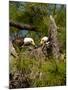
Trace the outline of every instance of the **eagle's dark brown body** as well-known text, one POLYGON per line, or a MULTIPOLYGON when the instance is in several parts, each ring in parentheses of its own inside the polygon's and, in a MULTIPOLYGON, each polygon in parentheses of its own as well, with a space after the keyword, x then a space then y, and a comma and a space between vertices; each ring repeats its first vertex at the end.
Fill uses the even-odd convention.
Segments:
POLYGON ((13 45, 17 52, 17 46, 20 51, 21 49, 21 48, 24 43, 24 38, 19 37, 15 38, 12 42, 13 45))

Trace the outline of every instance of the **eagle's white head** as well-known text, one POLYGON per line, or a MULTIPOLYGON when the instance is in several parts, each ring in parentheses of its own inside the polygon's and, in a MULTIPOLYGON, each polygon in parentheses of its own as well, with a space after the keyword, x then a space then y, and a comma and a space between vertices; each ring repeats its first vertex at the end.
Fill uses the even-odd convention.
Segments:
POLYGON ((41 45, 47 42, 48 42, 48 37, 46 36, 42 38, 40 42, 41 45))
POLYGON ((27 44, 33 44, 31 45, 35 46, 35 43, 33 39, 28 37, 29 38, 24 38, 24 42, 25 46, 27 44))

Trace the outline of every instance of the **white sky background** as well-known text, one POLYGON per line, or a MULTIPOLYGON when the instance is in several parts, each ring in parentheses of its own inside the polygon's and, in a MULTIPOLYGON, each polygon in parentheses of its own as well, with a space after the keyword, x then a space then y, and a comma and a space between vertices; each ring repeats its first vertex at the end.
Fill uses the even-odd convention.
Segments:
MULTIPOLYGON (((7 90, 8 89, 9 81, 9 54, 8 56, 9 50, 9 2, 8 1, 10 0, 0 0, 0 90, 7 90)), ((36 2, 43 2, 50 3, 63 4, 67 4, 67 12, 66 12, 68 17, 68 15, 68 0, 11 0, 14 1, 29 1, 33 2, 31 1, 36 2)), ((41 88, 37 88, 25 89, 26 90, 46 90, 44 89, 49 90, 57 90, 57 89, 61 90, 59 89, 66 90, 68 89, 68 86, 57 86, 58 87, 47 87, 43 88, 45 87, 41 88)), ((67 45, 68 45, 68 27, 67 28, 67 34, 66 32, 67 40, 66 38, 67 42, 67 45)), ((67 49, 67 60, 68 58, 68 46, 67 46, 66 51, 67 49)), ((67 61, 67 67, 68 65, 68 59, 67 61)), ((67 80, 67 85, 68 85, 68 78, 67 80)), ((68 18, 67 16, 67 21, 68 23, 68 18)), ((67 69, 67 73, 68 75, 68 71, 67 69)), ((68 25, 68 24, 67 22, 67 27, 68 25)))

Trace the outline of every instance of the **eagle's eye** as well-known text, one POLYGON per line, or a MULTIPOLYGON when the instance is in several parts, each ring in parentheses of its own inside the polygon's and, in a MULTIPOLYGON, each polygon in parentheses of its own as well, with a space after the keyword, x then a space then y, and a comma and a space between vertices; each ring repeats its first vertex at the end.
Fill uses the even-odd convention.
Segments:
POLYGON ((43 42, 45 41, 43 40, 42 40, 43 42))
POLYGON ((32 40, 31 43, 33 42, 32 40))

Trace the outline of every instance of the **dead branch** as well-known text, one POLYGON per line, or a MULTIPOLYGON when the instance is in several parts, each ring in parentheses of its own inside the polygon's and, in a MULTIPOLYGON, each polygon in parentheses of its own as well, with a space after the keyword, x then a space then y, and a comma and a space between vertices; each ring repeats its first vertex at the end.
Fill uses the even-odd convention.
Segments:
POLYGON ((9 25, 12 27, 18 28, 18 29, 22 30, 26 29, 24 30, 36 31, 37 31, 35 26, 30 25, 28 24, 24 24, 20 23, 10 20, 9 25))
POLYGON ((53 56, 57 59, 59 58, 60 53, 59 52, 59 48, 57 36, 57 26, 53 17, 50 15, 50 20, 49 33, 49 38, 51 51, 53 56))

